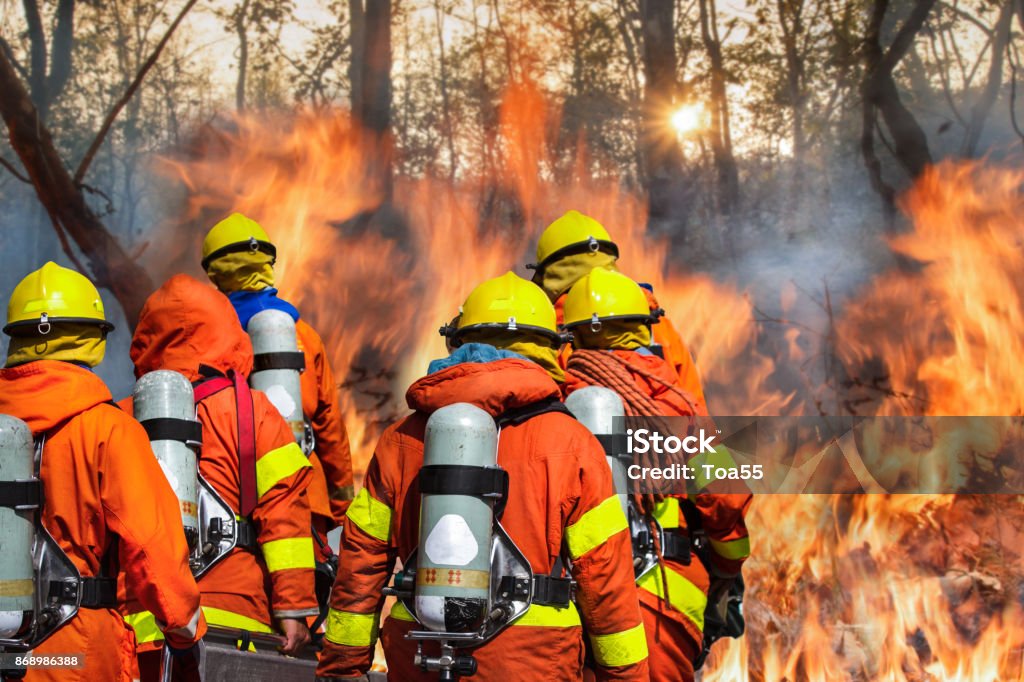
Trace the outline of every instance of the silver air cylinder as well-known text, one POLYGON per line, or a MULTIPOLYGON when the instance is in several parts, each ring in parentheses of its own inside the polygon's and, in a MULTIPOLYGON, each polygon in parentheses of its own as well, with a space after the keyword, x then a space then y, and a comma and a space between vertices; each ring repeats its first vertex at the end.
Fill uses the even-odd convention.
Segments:
MULTIPOLYGON (((158 433, 147 428, 151 434, 151 447, 170 485, 178 499, 184 528, 190 549, 195 549, 200 532, 198 513, 199 497, 198 473, 196 455, 193 449, 180 439, 160 438, 158 433)), ((146 374, 138 380, 133 392, 133 407, 135 419, 144 423, 151 420, 172 420, 197 423, 192 385, 185 377, 177 372, 168 370, 156 370, 146 374)))
MULTIPOLYGON (((487 615, 490 590, 490 560, 492 533, 493 502, 476 496, 447 494, 423 494, 421 500, 419 540, 415 594, 415 607, 420 622, 430 630, 438 632, 473 632, 479 629, 487 615)), ((458 465, 474 467, 496 467, 498 431, 493 418, 485 411, 466 403, 458 403, 440 408, 431 415, 426 425, 424 466, 443 465, 458 465)))
POLYGON ((302 443, 305 431, 300 382, 301 354, 298 348, 294 319, 287 313, 273 308, 258 313, 250 319, 247 328, 256 358, 256 363, 250 379, 250 386, 264 393, 289 425, 298 443, 302 443), (261 369, 262 360, 271 359, 272 369, 261 369))
MULTIPOLYGON (((7 639, 15 637, 31 619, 34 606, 34 579, 33 550, 35 533, 34 520, 35 509, 18 510, 14 508, 0 506, 0 638, 7 639)), ((34 450, 31 432, 24 422, 12 416, 0 415, 0 482, 29 481, 34 478, 34 450)))
MULTIPOLYGON (((619 395, 610 389, 597 386, 589 386, 572 392, 565 401, 567 407, 581 424, 597 436, 611 436, 614 432, 614 418, 623 418, 625 414, 623 403, 619 395)), ((614 488, 617 492, 624 512, 628 516, 628 495, 624 492, 629 490, 626 467, 622 460, 617 455, 623 455, 627 453, 610 452, 606 451, 606 458, 611 469, 614 488)))

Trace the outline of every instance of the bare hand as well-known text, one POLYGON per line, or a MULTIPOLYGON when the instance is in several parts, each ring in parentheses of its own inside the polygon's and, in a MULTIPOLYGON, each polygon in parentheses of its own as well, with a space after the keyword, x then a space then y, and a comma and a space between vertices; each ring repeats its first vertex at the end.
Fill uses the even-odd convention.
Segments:
POLYGON ((286 639, 285 644, 278 650, 287 655, 296 656, 311 640, 309 630, 304 620, 286 618, 279 620, 279 626, 286 639))

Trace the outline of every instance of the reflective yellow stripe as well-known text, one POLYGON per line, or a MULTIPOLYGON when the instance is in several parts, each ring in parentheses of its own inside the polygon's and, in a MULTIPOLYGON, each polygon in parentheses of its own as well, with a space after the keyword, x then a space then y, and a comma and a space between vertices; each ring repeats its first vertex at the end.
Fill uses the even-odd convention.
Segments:
POLYGON ((515 621, 513 626, 531 626, 567 628, 581 625, 580 616, 574 603, 570 602, 568 607, 558 607, 546 605, 532 604, 524 615, 515 621))
POLYGON ((160 629, 156 623, 154 615, 148 611, 141 612, 125 615, 124 620, 135 630, 136 642, 139 644, 163 640, 164 636, 160 629))
POLYGON ((663 601, 668 601, 671 606, 685 615, 702 631, 704 626, 704 614, 707 602, 707 597, 703 591, 683 576, 670 568, 664 569, 667 580, 663 580, 660 566, 645 574, 637 583, 640 588, 654 594, 663 601), (665 582, 668 582, 668 600, 665 596, 665 582))
POLYGON ((627 528, 627 522, 617 495, 613 495, 585 513, 577 522, 566 528, 565 533, 565 538, 571 557, 577 559, 605 542, 613 535, 627 528))
POLYGON ((262 544, 261 548, 269 571, 274 572, 288 569, 315 568, 315 563, 312 539, 308 538, 289 538, 270 541, 262 544))
POLYGON ((663 529, 670 529, 679 528, 679 523, 680 503, 679 499, 670 497, 657 504, 654 511, 654 518, 660 524, 663 529))
MULTIPOLYGON (((576 627, 582 624, 575 604, 571 603, 566 607, 558 607, 535 604, 531 605, 525 614, 513 622, 512 626, 557 627, 576 627)), ((397 602, 391 611, 390 617, 400 621, 415 622, 411 614, 402 602, 397 602)))
POLYGON ((366 614, 360 614, 330 609, 327 620, 327 625, 325 637, 333 643, 341 645, 365 647, 372 646, 377 638, 378 618, 376 613, 366 614))
POLYGON ((272 450, 257 460, 256 465, 257 491, 258 497, 262 496, 279 482, 303 468, 310 467, 309 461, 296 443, 293 442, 279 448, 272 450))
POLYGON ((734 540, 722 542, 710 538, 710 543, 713 550, 719 555, 727 559, 734 560, 744 559, 750 555, 750 546, 749 537, 745 537, 734 540))
POLYGON ((245 630, 250 632, 267 633, 271 633, 274 631, 269 626, 251 618, 232 612, 208 606, 201 606, 202 610, 207 620, 208 624, 245 630))
POLYGON ((365 533, 386 543, 390 536, 392 512, 391 508, 371 496, 364 487, 359 492, 347 510, 346 516, 365 533))
POLYGON ((392 608, 389 617, 402 621, 415 622, 415 620, 402 601, 398 601, 392 608))
POLYGON ((639 623, 636 627, 621 632, 602 635, 591 635, 590 638, 596 662, 603 667, 614 667, 631 665, 646 659, 648 655, 647 643, 643 624, 639 623))

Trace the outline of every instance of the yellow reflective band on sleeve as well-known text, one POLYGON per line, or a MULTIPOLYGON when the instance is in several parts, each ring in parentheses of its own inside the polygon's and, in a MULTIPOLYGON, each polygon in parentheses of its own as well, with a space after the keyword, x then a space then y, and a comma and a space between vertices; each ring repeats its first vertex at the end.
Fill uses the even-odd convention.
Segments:
POLYGON ((329 609, 325 637, 333 643, 341 645, 361 647, 368 647, 373 645, 377 638, 378 618, 376 613, 366 614, 361 614, 329 609))
POLYGON ((578 521, 565 529, 565 538, 572 559, 577 559, 605 542, 612 536, 619 532, 627 529, 627 522, 617 495, 612 495, 595 507, 585 512, 578 521))
POLYGON ((523 616, 511 623, 514 626, 551 627, 565 628, 581 626, 580 616, 574 603, 570 602, 567 607, 557 607, 548 605, 532 604, 523 616))
POLYGON ((625 631, 603 635, 589 635, 596 662, 603 667, 615 667, 632 665, 644 660, 649 656, 643 622, 635 627, 625 631))
POLYGON ((364 487, 357 494, 347 511, 346 516, 365 533, 383 542, 387 542, 390 536, 392 512, 391 508, 371 496, 364 487))
POLYGON ((272 627, 254 619, 229 611, 208 606, 201 606, 202 610, 209 625, 219 626, 244 630, 251 632, 264 633, 273 633, 272 627))
POLYGON ((305 538, 289 538, 270 541, 261 545, 262 552, 268 569, 271 573, 289 569, 315 569, 315 563, 312 539, 307 537, 305 538))
POLYGON ((257 460, 256 465, 257 491, 258 497, 261 497, 279 482, 303 468, 310 467, 309 461, 296 443, 292 442, 284 446, 270 451, 257 460))
POLYGON ((405 606, 403 602, 397 601, 390 611, 389 617, 397 620, 411 622, 415 622, 415 620, 411 614, 405 606))
POLYGON ((726 559, 733 560, 738 560, 747 558, 750 554, 750 546, 749 537, 745 537, 734 540, 722 542, 710 538, 711 548, 720 556, 726 559))
POLYGON ((680 499, 671 497, 665 499, 657 504, 654 511, 654 518, 660 524, 663 529, 674 529, 679 527, 680 499))
POLYGON ((136 640, 138 644, 164 640, 164 636, 157 624, 154 615, 148 611, 129 614, 124 617, 125 622, 133 628, 135 632, 136 640))
POLYGON ((699 630, 703 631, 707 597, 703 591, 682 575, 670 568, 665 568, 665 579, 663 579, 660 565, 641 577, 637 583, 638 587, 657 596, 661 601, 666 601, 665 591, 665 583, 668 583, 668 601, 671 606, 682 613, 694 623, 699 630))

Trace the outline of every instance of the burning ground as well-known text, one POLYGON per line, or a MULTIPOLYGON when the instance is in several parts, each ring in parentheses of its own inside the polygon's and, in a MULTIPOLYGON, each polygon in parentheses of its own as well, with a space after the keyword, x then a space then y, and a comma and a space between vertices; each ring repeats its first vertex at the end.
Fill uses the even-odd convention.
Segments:
MULTIPOLYGON (((501 150, 499 166, 484 176, 451 180, 395 178, 390 200, 366 171, 380 148, 336 111, 306 112, 291 118, 238 118, 203 131, 189 149, 162 159, 160 169, 181 191, 168 199, 170 218, 149 233, 148 266, 158 276, 196 268, 194 256, 205 228, 230 209, 250 214, 266 226, 279 246, 278 283, 322 335, 330 350, 359 467, 364 467, 382 425, 404 413, 402 390, 445 350, 436 328, 452 317, 473 284, 528 262, 539 229, 570 207, 586 211, 607 225, 623 251, 620 263, 627 275, 650 282, 695 355, 714 415, 1021 415, 1024 411, 1024 375, 1017 364, 1024 355, 1024 217, 1020 171, 980 163, 936 166, 901 200, 908 229, 888 240, 822 234, 812 244, 764 245, 788 253, 769 274, 683 274, 670 241, 646 237, 644 199, 622 189, 617 177, 593 173, 584 153, 568 173, 544 156, 543 134, 554 115, 535 90, 525 87, 506 99, 498 138, 486 142, 501 150)), ((753 555, 746 567, 748 635, 717 646, 704 680, 1024 680, 1022 602, 1024 499, 1014 496, 920 495, 763 495, 756 498, 750 517, 753 555)), ((974 453, 998 453, 1019 461, 1019 451, 997 432, 961 445, 974 453)), ((929 464, 928 448, 902 460, 929 464)), ((710 272, 729 272, 736 260, 710 272)))

